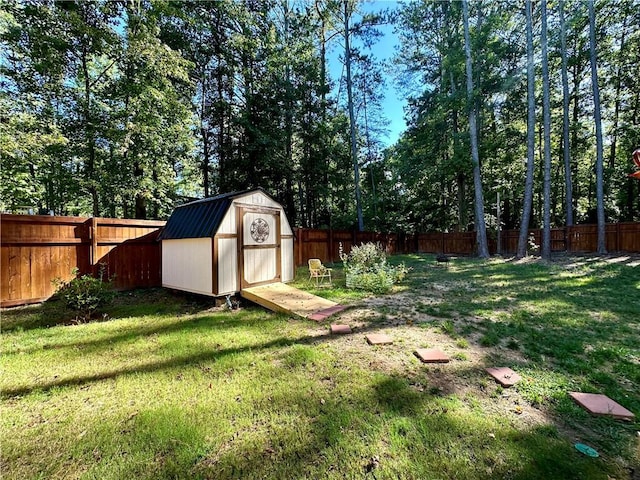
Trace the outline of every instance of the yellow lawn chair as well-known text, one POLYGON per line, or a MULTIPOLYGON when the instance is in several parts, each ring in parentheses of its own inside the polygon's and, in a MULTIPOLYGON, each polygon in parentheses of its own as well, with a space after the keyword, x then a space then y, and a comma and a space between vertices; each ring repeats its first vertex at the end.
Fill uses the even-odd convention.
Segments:
POLYGON ((316 285, 320 285, 328 278, 328 285, 332 285, 331 274, 332 269, 325 267, 322 263, 320 259, 314 258, 316 259, 309 259, 308 261, 310 277, 309 278, 310 280, 315 278, 316 285))

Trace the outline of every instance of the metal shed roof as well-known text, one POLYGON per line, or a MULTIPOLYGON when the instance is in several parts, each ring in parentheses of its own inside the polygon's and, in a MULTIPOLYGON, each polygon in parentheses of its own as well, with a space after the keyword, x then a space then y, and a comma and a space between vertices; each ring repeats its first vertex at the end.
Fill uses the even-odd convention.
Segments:
POLYGON ((269 196, 262 188, 258 188, 248 190, 228 193, 195 201, 176 207, 166 224, 162 232, 159 237, 159 240, 189 238, 200 238, 213 237, 218 229, 229 207, 234 199, 255 191, 260 191, 269 196))

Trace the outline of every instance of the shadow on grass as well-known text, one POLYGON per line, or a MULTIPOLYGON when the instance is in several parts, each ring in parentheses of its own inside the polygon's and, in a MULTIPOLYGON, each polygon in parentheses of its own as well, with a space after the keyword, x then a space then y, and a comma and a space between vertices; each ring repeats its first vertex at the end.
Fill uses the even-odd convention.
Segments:
MULTIPOLYGON (((159 409, 147 411, 138 416, 120 441, 130 456, 139 460, 128 464, 125 457, 115 457, 119 472, 131 478, 190 478, 199 479, 222 478, 254 479, 263 478, 434 478, 477 479, 509 478, 516 479, 607 479, 607 467, 604 461, 580 457, 570 443, 560 437, 554 427, 547 424, 520 431, 502 422, 466 413, 455 396, 435 395, 414 389, 409 380, 397 375, 375 374, 372 384, 342 388, 328 396, 303 389, 272 392, 278 383, 278 377, 271 379, 247 408, 247 415, 241 420, 235 416, 226 420, 232 428, 219 435, 198 425, 184 409, 159 409), (212 439, 203 446, 203 437, 212 439)), ((81 447, 89 459, 98 447, 85 439, 81 447)), ((107 459, 103 465, 94 466, 93 474, 114 467, 107 459)))
MULTIPOLYGON (((83 323, 91 323, 139 315, 179 313, 183 314, 200 311, 211 306, 213 302, 211 298, 180 292, 176 292, 165 289, 156 288, 137 290, 117 293, 116 297, 110 305, 102 307, 100 311, 95 313, 91 320, 83 323)), ((54 296, 40 304, 2 309, 2 328, 3 332, 22 331, 59 326, 65 326, 77 324, 74 311, 66 307, 59 297, 54 296)))
MULTIPOLYGON (((191 470, 195 478, 423 478, 488 479, 498 478, 531 479, 607 478, 605 463, 579 457, 570 444, 559 437, 555 428, 547 425, 521 431, 505 426, 498 426, 493 437, 486 437, 478 432, 491 433, 486 419, 465 414, 456 409, 456 399, 417 392, 403 377, 383 375, 370 389, 355 388, 348 393, 332 397, 324 402, 300 392, 272 399, 271 409, 300 417, 301 423, 276 425, 259 434, 251 427, 240 431, 199 458, 191 470)), ((262 413, 257 411, 254 426, 260 430, 262 413)))
MULTIPOLYGON (((0 394, 0 398, 6 398, 27 395, 33 392, 46 392, 55 388, 77 386, 118 377, 122 375, 145 373, 219 360, 227 356, 243 353, 274 349, 294 345, 309 345, 336 339, 336 335, 328 333, 321 335, 310 335, 302 337, 292 338, 283 337, 263 343, 246 345, 241 347, 225 348, 221 345, 215 350, 208 351, 179 356, 174 356, 165 360, 139 364, 134 366, 113 369, 94 374, 63 378, 52 381, 27 386, 3 389, 0 394)), ((238 327, 245 327, 264 323, 263 319, 257 318, 249 321, 245 318, 229 320, 226 316, 223 324, 209 317, 160 326, 135 328, 126 332, 97 340, 82 341, 63 345, 62 348, 75 348, 79 346, 107 347, 112 348, 116 342, 122 342, 136 339, 143 335, 147 336, 159 333, 166 334, 174 332, 182 332, 205 327, 209 329, 232 329, 238 327)), ((380 327, 376 324, 371 324, 366 327, 360 328, 357 334, 362 334, 380 327)))
POLYGON ((53 341, 41 345, 15 350, 7 348, 4 353, 9 354, 17 352, 24 353, 31 353, 46 349, 61 349, 78 350, 77 354, 81 355, 102 349, 112 349, 119 343, 125 343, 159 335, 168 335, 182 332, 187 333, 194 330, 220 331, 251 327, 268 322, 264 317, 263 312, 256 307, 255 312, 249 309, 235 312, 223 311, 195 318, 189 318, 188 314, 178 317, 173 316, 168 318, 163 315, 158 322, 142 323, 136 326, 130 327, 123 331, 118 329, 111 335, 101 334, 99 338, 91 338, 73 341, 57 341, 54 337, 53 341))

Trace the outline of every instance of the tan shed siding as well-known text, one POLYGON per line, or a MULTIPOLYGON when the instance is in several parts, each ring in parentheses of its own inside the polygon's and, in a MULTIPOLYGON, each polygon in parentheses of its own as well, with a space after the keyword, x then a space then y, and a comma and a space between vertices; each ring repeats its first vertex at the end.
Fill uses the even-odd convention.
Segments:
POLYGON ((217 238, 218 256, 218 277, 219 295, 235 293, 238 289, 237 252, 237 238, 217 238))
POLYGON ((294 280, 294 243, 293 238, 283 238, 282 241, 282 248, 281 246, 282 254, 281 262, 282 268, 282 282, 288 282, 294 280))
POLYGON ((267 249, 245 250, 244 267, 244 277, 248 283, 256 283, 271 280, 276 276, 276 261, 275 248, 273 249, 267 249))
MULTIPOLYGON (((240 197, 234 200, 234 204, 240 204, 245 205, 249 208, 258 206, 259 207, 266 207, 280 210, 281 214, 281 226, 280 230, 282 235, 292 235, 293 231, 288 221, 284 211, 281 205, 270 198, 262 192, 256 192, 252 194, 240 197)), ((231 231, 224 233, 230 233, 235 226, 235 208, 231 208, 229 213, 226 216, 231 218, 228 227, 226 227, 226 217, 223 225, 231 231), (232 214, 231 215, 231 210, 234 210, 232 214)))
POLYGON ((163 240, 162 245, 162 286, 169 288, 174 288, 186 291, 208 295, 212 295, 212 273, 213 269, 212 248, 212 238, 197 238, 193 239, 185 239, 163 240))
POLYGON ((250 206, 256 206, 273 208, 280 209, 281 205, 270 198, 270 197, 259 191, 257 191, 234 199, 234 203, 237 203, 250 206))

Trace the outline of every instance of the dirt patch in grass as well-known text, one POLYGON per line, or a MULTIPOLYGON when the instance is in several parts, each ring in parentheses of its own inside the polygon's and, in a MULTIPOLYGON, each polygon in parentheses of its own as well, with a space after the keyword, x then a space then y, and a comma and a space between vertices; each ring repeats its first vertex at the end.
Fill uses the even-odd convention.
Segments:
MULTIPOLYGON (((342 362, 350 364, 357 363, 362 367, 405 378, 413 389, 439 396, 455 395, 477 408, 504 416, 515 425, 526 427, 552 424, 549 413, 529 405, 515 389, 503 389, 484 370, 490 366, 517 366, 527 362, 519 351, 501 347, 486 348, 479 344, 479 334, 463 337, 457 333, 464 321, 444 320, 421 312, 419 306, 439 303, 446 286, 441 285, 423 294, 412 292, 365 299, 360 305, 330 319, 329 323, 343 323, 351 326, 353 334, 339 336, 333 343, 334 348, 341 352, 342 362), (439 348, 451 358, 448 364, 423 364, 413 353, 418 348, 439 348), (394 344, 375 347, 366 342, 365 335, 372 332, 387 334, 393 338, 394 344)), ((320 324, 314 331, 316 335, 326 334, 328 327, 320 324)))

